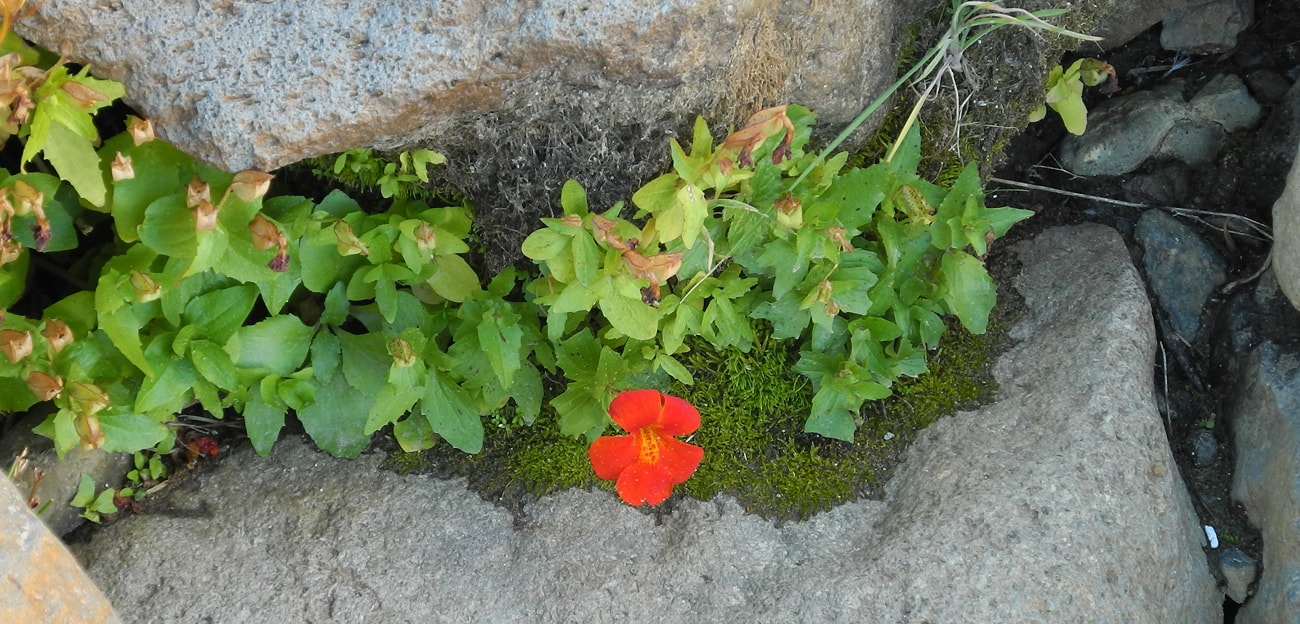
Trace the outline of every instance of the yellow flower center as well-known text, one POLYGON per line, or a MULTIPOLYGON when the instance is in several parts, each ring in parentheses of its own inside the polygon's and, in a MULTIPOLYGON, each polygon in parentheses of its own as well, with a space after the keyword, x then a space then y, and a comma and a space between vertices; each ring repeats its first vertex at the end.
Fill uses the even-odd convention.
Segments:
POLYGON ((639 430, 634 434, 637 442, 638 454, 638 463, 645 464, 657 464, 660 460, 661 448, 660 450, 661 441, 656 427, 652 426, 646 426, 639 430))

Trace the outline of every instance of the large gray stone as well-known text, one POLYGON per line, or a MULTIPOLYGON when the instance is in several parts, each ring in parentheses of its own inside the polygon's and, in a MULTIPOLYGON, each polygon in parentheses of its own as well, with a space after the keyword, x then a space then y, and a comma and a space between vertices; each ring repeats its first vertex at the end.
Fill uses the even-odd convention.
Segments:
MULTIPOLYGON (((1274 241, 1272 251, 1272 267, 1281 290, 1296 308, 1300 310, 1300 167, 1295 164, 1300 158, 1296 158, 1292 163, 1282 194, 1272 206, 1274 241)), ((1295 142, 1295 150, 1300 150, 1300 142, 1295 142)), ((1300 90, 1293 89, 1297 94, 1300 90)))
POLYGON ((1143 266, 1160 310, 1166 315, 1171 329, 1189 344, 1195 341, 1200 331, 1200 317, 1206 303, 1219 285, 1226 281, 1225 263, 1220 255, 1194 228, 1179 221, 1162 210, 1150 209, 1142 213, 1135 229, 1135 237, 1143 249, 1143 266))
POLYGON ((40 44, 94 65, 96 73, 126 82, 129 102, 153 120, 160 135, 197 157, 233 170, 254 167, 269 170, 303 158, 362 146, 411 144, 414 137, 442 136, 477 113, 546 110, 551 122, 569 118, 573 135, 636 121, 655 123, 666 117, 729 108, 746 116, 762 103, 797 102, 816 109, 833 125, 847 122, 894 79, 894 35, 933 0, 831 0, 799 5, 761 0, 573 3, 565 0, 527 2, 343 0, 178 3, 170 0, 44 0, 35 16, 18 22, 17 31, 40 44))
POLYGON ((1012 330, 1019 343, 995 365, 1001 400, 978 411, 943 419, 921 435, 888 487, 886 501, 858 501, 783 528, 743 512, 733 500, 683 501, 661 518, 624 505, 606 491, 565 491, 527 506, 521 522, 465 490, 464 481, 400 476, 376 470, 379 457, 338 460, 285 440, 264 460, 243 449, 167 495, 146 515, 123 519, 76 547, 91 573, 130 620, 140 622, 569 622, 1003 622, 1218 623, 1221 602, 1198 539, 1199 531, 1152 398, 1153 328, 1145 292, 1117 233, 1096 225, 1050 230, 1016 250, 1024 269, 1015 284, 1028 309, 1012 330))
POLYGON ((1233 475, 1232 496, 1243 504, 1252 524, 1259 527, 1263 543, 1262 568, 1254 595, 1238 613, 1238 624, 1257 624, 1300 621, 1300 487, 1300 346, 1300 314, 1290 307, 1280 293, 1271 273, 1266 273, 1254 290, 1241 293, 1231 301, 1227 317, 1231 335, 1227 351, 1215 355, 1227 364, 1233 395, 1226 414, 1232 429, 1236 452, 1236 468, 1233 475))
POLYGON ((121 620, 95 584, 90 580, 64 545, 29 509, 25 494, 19 491, 7 477, 0 476, 0 599, 0 622, 16 624, 64 623, 69 624, 120 624, 121 620))

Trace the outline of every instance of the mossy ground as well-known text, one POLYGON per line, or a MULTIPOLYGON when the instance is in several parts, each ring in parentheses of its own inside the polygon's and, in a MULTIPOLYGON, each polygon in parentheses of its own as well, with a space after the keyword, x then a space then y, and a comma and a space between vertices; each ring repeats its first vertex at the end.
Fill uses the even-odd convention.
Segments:
MULTIPOLYGON (((702 426, 688 441, 707 450, 696 474, 674 493, 707 501, 721 494, 733 495, 747 511, 778 522, 801 519, 857 498, 883 498, 883 487, 918 432, 941 417, 991 401, 995 387, 989 368, 1007 341, 998 323, 988 333, 975 337, 959 327, 950 328, 942 347, 930 355, 930 374, 897 382, 895 397, 863 406, 861 425, 852 444, 802 432, 813 394, 809 381, 792 370, 798 356, 793 344, 761 337, 747 354, 733 349, 719 351, 698 340, 682 359, 696 377, 693 386, 677 384, 665 390, 691 402, 702 412, 702 426)), ((591 469, 584 440, 562 436, 545 414, 533 427, 504 422, 489 426, 483 453, 469 456, 443 445, 421 453, 391 452, 384 466, 395 471, 466 477, 472 489, 519 514, 530 498, 571 487, 612 489, 612 483, 597 479, 591 469)))

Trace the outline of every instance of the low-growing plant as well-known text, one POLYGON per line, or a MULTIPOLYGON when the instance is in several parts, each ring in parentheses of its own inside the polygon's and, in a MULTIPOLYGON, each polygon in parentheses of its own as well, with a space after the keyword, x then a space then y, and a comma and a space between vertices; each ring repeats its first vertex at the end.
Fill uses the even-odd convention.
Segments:
POLYGON ((69 503, 73 507, 84 509, 82 517, 98 524, 106 516, 118 513, 119 509, 114 501, 119 492, 111 487, 96 493, 94 481, 89 475, 82 474, 75 494, 69 503))
POLYGON ((1104 61, 1092 58, 1082 58, 1075 61, 1067 68, 1058 65, 1051 68, 1046 87, 1046 100, 1028 117, 1031 123, 1044 119, 1048 107, 1057 112, 1069 133, 1079 136, 1086 131, 1087 121, 1087 109, 1082 97, 1084 86, 1093 87, 1106 83, 1102 93, 1112 93, 1118 90, 1117 78, 1114 68, 1104 61))
MULTIPOLYGON (((986 206, 976 166, 968 165, 948 188, 919 177, 920 130, 910 122, 886 160, 866 167, 844 167, 845 153, 805 151, 815 115, 795 105, 764 109, 717 142, 701 117, 687 147, 671 141, 672 169, 634 193, 631 206, 592 209, 581 186, 571 180, 561 191, 562 212, 526 239, 522 252, 536 263, 481 277, 466 259, 472 216, 467 206, 435 207, 400 193, 442 157, 424 149, 382 165, 367 151, 337 157, 334 168, 377 175, 381 194, 395 199, 384 212, 369 211, 339 190, 319 199, 269 193, 272 175, 252 170, 232 174, 203 164, 154 136, 150 122, 131 117, 127 130, 100 143, 91 115, 122 94, 121 84, 77 73, 11 37, 5 39, 0 104, 8 107, 23 148, 19 173, 0 175, 0 308, 0 410, 19 411, 49 400, 56 410, 38 428, 62 454, 76 446, 126 452, 176 445, 175 415, 184 410, 240 415, 255 451, 267 454, 292 414, 321 449, 346 458, 359 455, 375 432, 388 427, 405 451, 425 450, 440 440, 471 454, 483 448, 485 414, 501 428, 532 425, 549 403, 562 433, 596 439, 607 426, 610 401, 623 390, 692 382, 692 373, 679 359, 694 336, 719 349, 750 349, 758 320, 771 323, 771 338, 798 344, 797 369, 815 389, 804 430, 851 441, 865 401, 887 397, 895 380, 925 372, 925 352, 939 344, 949 314, 971 332, 984 332, 996 290, 982 263, 990 244, 1030 212, 986 206), (62 281, 42 284, 40 299, 26 287, 37 266, 62 281), (25 171, 29 162, 48 163, 54 173, 25 171)), ((951 69, 950 47, 962 49, 1001 24, 1042 25, 1041 16, 988 3, 954 3, 956 30, 917 65, 922 79, 951 69)), ((89 511, 109 513, 92 491, 79 498, 89 511)), ((139 478, 157 478, 151 461, 135 469, 139 478)), ((875 109, 870 106, 841 139, 875 109)))

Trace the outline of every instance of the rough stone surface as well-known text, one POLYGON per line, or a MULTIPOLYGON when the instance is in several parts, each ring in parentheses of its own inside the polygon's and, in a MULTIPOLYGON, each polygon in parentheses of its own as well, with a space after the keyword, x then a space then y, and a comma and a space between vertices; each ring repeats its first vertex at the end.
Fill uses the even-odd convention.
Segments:
POLYGON ((610 492, 567 491, 528 505, 520 522, 465 490, 462 482, 400 476, 375 470, 379 457, 335 460, 288 439, 261 461, 245 449, 154 503, 146 512, 103 529, 75 549, 121 611, 137 622, 355 621, 630 622, 1007 622, 1218 623, 1222 603, 1200 545, 1199 528, 1166 441, 1152 395, 1153 328, 1144 290, 1118 234, 1099 225, 1050 230, 1016 250, 1024 269, 1015 284, 1028 309, 1012 330, 1019 343, 995 364, 1002 399, 984 409, 943 419, 921 435, 888 487, 886 501, 859 501, 782 528, 743 512, 733 500, 681 501, 660 516, 622 505, 610 492))
POLYGON ((1230 547, 1222 550, 1219 555, 1220 570, 1224 577, 1225 583, 1224 591, 1228 597, 1239 604, 1244 602, 1249 596, 1249 586, 1254 581, 1258 571, 1258 563, 1254 558, 1237 548, 1230 547))
POLYGON ((1216 288, 1226 280, 1225 264, 1219 253, 1203 239, 1196 230, 1161 210, 1147 210, 1140 217, 1134 234, 1143 248, 1143 265, 1161 311, 1165 314, 1171 328, 1189 343, 1194 342, 1200 330, 1200 315, 1205 304, 1216 288))
POLYGON ((1060 152, 1063 165, 1077 175, 1123 175, 1136 169, 1150 159, 1177 160, 1194 168, 1210 164, 1220 151, 1226 133, 1252 127, 1260 118, 1260 108, 1238 76, 1217 76, 1188 102, 1182 98, 1183 81, 1175 80, 1161 87, 1106 101, 1088 113, 1088 130, 1081 136, 1069 136, 1062 143, 1060 152))
POLYGON ((1255 595, 1240 609, 1237 624, 1256 624, 1300 621, 1300 525, 1295 522, 1300 516, 1300 394, 1300 314, 1287 304, 1271 274, 1267 272, 1253 292, 1242 293, 1231 301, 1227 315, 1231 339, 1227 351, 1218 355, 1227 364, 1235 394, 1226 414, 1232 429, 1236 453, 1236 467, 1233 477, 1232 496, 1244 505, 1251 522, 1260 528, 1263 544, 1262 567, 1255 595))
POLYGON ((564 0, 512 3, 455 0, 446 2, 317 0, 180 3, 164 0, 45 0, 34 17, 18 22, 18 31, 42 45, 94 64, 97 73, 126 82, 129 101, 151 118, 160 134, 192 155, 232 170, 254 167, 268 170, 307 157, 363 146, 411 143, 411 137, 445 133, 449 119, 490 112, 551 108, 576 120, 575 108, 606 125, 658 120, 667 114, 693 114, 728 106, 751 113, 759 102, 796 101, 815 109, 833 123, 845 123, 894 79, 893 41, 901 18, 912 19, 924 2, 917 0, 831 0, 795 7, 763 0, 574 3, 564 0))
POLYGON ((121 487, 124 474, 130 469, 132 457, 128 454, 73 448, 60 461, 50 439, 35 434, 30 430, 44 419, 43 414, 25 416, 0 438, 0 466, 7 466, 26 448, 28 461, 31 467, 15 482, 24 493, 30 492, 43 504, 48 503, 39 516, 56 535, 65 535, 83 524, 82 510, 66 504, 74 497, 82 474, 90 475, 98 490, 121 487), (35 470, 42 471, 42 476, 33 489, 35 470))
POLYGON ((121 620, 100 591, 84 572, 65 547, 27 507, 25 494, 19 492, 8 478, 0 477, 0 549, 0 622, 16 623, 120 624, 121 620))
MULTIPOLYGON (((1282 193, 1272 207, 1274 243, 1272 253, 1272 267, 1281 290, 1296 308, 1300 310, 1300 166, 1295 165, 1300 159, 1296 159, 1293 163, 1282 193)), ((1300 142, 1297 142, 1296 149, 1300 151, 1300 142)))
POLYGON ((1163 48, 1189 54, 1210 54, 1230 51, 1236 47, 1237 35, 1253 23, 1253 0, 1210 0, 1206 2, 1189 3, 1174 10, 1163 20, 1160 41, 1163 48))

